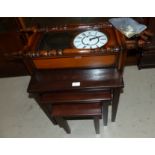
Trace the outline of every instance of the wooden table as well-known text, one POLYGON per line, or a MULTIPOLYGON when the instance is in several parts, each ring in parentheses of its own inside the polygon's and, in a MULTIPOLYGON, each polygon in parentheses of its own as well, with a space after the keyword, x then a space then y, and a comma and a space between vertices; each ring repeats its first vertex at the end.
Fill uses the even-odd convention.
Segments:
MULTIPOLYGON (((111 24, 107 23, 102 23, 96 24, 91 24, 69 25, 54 27, 52 27, 45 29, 36 30, 34 35, 29 42, 27 47, 25 47, 24 51, 19 52, 14 55, 23 59, 31 75, 31 80, 28 88, 28 92, 32 95, 53 123, 56 124, 58 123, 51 117, 52 104, 71 102, 78 103, 90 102, 91 103, 96 103, 97 100, 102 102, 111 99, 112 104, 112 116, 111 120, 115 121, 121 90, 123 87, 123 72, 126 55, 125 43, 123 35, 118 32, 111 24), (76 35, 82 32, 91 29, 100 31, 106 34, 108 38, 108 41, 103 47, 94 49, 76 49, 73 45, 73 40, 76 35), (112 97, 106 96, 107 91, 112 97)), ((30 31, 28 29, 24 31, 30 31)), ((107 124, 106 120, 104 123, 107 124)))

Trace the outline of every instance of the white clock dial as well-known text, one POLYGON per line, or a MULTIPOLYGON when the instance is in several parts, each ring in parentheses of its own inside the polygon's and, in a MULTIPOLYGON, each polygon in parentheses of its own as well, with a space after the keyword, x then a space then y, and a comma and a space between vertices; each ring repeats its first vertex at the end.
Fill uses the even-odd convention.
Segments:
POLYGON ((99 48, 105 45, 108 41, 108 40, 107 36, 103 33, 99 31, 93 30, 88 30, 90 31, 85 31, 79 34, 74 38, 73 45, 78 49, 92 49, 99 48))

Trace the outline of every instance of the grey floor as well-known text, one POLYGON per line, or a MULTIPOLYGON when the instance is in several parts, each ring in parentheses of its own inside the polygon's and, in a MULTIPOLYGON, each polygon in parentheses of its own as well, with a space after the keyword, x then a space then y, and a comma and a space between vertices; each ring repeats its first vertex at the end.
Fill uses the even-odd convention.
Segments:
MULTIPOLYGON (((107 127, 102 127, 102 121, 100 122, 101 126, 100 128, 101 132, 100 134, 96 135, 94 129, 93 122, 92 120, 72 121, 68 121, 72 131, 70 135, 66 134, 62 129, 57 126, 53 126, 45 115, 33 99, 28 98, 28 94, 26 92, 30 77, 2 78, 0 80, 0 137, 51 137, 62 137, 66 138, 73 137, 73 138, 80 137, 126 137, 155 137, 155 69, 138 70, 136 66, 131 67, 126 67, 124 77, 125 85, 124 92, 125 93, 121 94, 116 122, 111 124, 109 114, 109 123, 107 127)), ((111 109, 109 107, 109 112, 111 109)))

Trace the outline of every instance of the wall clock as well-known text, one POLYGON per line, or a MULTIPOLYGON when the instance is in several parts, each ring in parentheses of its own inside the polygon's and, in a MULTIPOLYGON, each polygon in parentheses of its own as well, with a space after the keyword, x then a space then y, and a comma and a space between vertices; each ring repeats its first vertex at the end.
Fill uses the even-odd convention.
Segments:
POLYGON ((73 41, 73 45, 78 49, 94 49, 99 48, 103 46, 108 42, 108 38, 105 33, 95 30, 88 30, 90 31, 86 31, 82 32, 76 36, 75 37, 73 41))

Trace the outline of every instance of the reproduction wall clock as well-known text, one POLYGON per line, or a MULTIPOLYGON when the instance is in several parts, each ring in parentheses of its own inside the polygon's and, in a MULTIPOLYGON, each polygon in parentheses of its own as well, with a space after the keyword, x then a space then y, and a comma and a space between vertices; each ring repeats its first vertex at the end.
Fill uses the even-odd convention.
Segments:
POLYGON ((82 32, 76 36, 75 37, 73 41, 73 45, 78 49, 94 49, 99 48, 103 46, 108 42, 108 38, 106 34, 102 32, 95 30, 90 30, 82 32))

